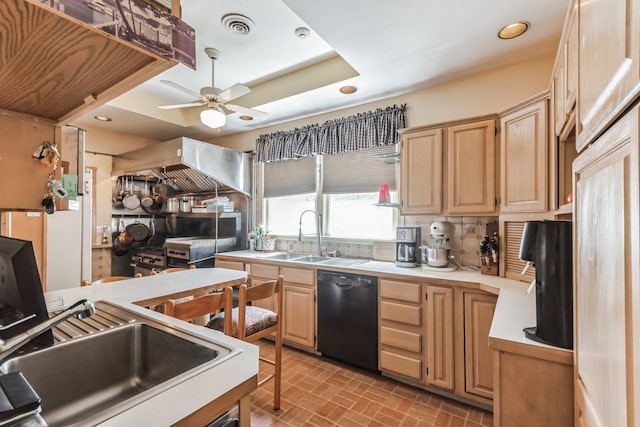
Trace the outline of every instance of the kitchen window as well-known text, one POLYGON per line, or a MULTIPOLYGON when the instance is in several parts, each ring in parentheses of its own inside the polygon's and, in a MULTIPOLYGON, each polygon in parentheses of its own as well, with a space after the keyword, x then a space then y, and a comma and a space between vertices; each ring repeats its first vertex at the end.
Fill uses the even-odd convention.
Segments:
MULTIPOLYGON (((298 236, 299 216, 305 209, 313 209, 323 214, 323 235, 336 238, 383 240, 393 240, 398 213, 396 209, 376 206, 380 184, 388 184, 391 189, 395 190, 396 163, 380 160, 377 156, 395 151, 395 145, 333 155, 328 155, 264 164, 263 207, 264 224, 271 234, 278 236, 298 236)), ((304 234, 311 234, 315 232, 314 216, 306 215, 303 219, 302 229, 304 234)), ((391 191, 392 200, 396 199, 398 193, 391 191)))

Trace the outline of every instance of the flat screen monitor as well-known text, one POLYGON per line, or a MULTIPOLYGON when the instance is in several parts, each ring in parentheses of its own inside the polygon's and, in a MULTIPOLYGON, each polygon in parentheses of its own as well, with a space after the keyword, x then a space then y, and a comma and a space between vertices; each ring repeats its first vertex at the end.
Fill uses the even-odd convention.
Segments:
MULTIPOLYGON (((49 318, 46 306, 32 242, 8 237, 0 236, 0 338, 6 340, 24 332, 49 318)), ((49 331, 31 341, 27 348, 38 348, 48 346, 53 343, 53 334, 49 331)))

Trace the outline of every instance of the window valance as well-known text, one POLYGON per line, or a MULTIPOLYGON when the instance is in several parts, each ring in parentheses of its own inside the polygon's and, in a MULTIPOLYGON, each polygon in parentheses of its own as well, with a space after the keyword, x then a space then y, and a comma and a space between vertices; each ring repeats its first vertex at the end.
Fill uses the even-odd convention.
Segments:
POLYGON ((337 154, 390 145, 397 144, 399 140, 397 130, 405 127, 404 113, 406 109, 406 104, 396 105, 325 122, 321 125, 315 124, 285 132, 283 131, 261 135, 256 142, 256 161, 263 163, 275 162, 319 155, 337 154))

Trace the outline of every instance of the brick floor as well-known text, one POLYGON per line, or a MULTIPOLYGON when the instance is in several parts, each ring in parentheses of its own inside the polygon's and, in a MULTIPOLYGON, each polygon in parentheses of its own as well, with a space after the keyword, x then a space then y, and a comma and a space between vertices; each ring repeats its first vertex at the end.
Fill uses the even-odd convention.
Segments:
MULTIPOLYGON (((433 426, 452 427, 472 427, 491 426, 494 420, 491 413, 400 383, 388 378, 356 369, 294 349, 283 347, 281 410, 273 411, 273 381, 267 382, 252 393, 252 427, 259 427, 359 427, 433 426)), ((273 342, 263 340, 259 344, 263 355, 273 357, 273 342)), ((272 370, 272 366, 260 362, 261 377, 272 370)))

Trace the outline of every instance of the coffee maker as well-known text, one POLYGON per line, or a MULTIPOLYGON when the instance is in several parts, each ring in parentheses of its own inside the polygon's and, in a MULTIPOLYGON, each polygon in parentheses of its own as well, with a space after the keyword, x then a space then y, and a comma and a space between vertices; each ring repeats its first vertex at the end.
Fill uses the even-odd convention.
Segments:
POLYGON ((419 250, 418 248, 421 240, 420 234, 421 234, 420 227, 396 227, 396 260, 395 265, 399 267, 416 267, 420 263, 419 250))
POLYGON ((573 348, 573 312, 572 239, 572 223, 568 221, 529 221, 525 223, 522 236, 519 255, 520 259, 534 265, 536 270, 535 280, 532 284, 536 291, 536 326, 524 328, 525 336, 530 339, 550 345, 569 349, 573 348))

